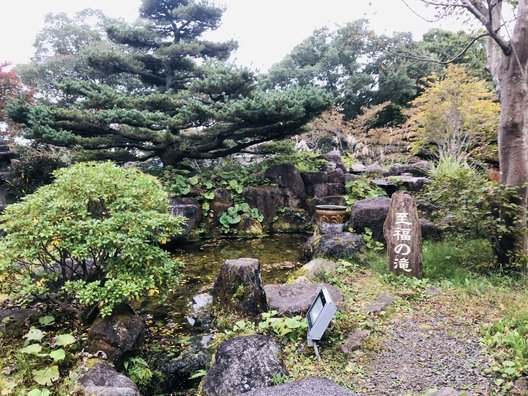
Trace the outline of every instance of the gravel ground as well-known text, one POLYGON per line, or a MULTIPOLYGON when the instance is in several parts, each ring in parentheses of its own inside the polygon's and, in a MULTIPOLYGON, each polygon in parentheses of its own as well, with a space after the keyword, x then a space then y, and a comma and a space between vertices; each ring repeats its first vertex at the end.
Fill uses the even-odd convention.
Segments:
POLYGON ((379 352, 360 361, 367 361, 359 366, 364 370, 364 376, 358 378, 355 387, 360 395, 387 395, 422 394, 432 388, 450 387, 459 391, 465 391, 472 395, 490 395, 493 379, 482 373, 489 363, 483 348, 479 343, 476 326, 449 315, 416 308, 413 313, 394 320, 393 326, 379 352))

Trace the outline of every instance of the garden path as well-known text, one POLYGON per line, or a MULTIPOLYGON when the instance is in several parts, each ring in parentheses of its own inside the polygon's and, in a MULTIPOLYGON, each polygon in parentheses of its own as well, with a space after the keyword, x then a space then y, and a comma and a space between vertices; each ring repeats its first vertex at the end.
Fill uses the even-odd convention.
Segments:
POLYGON ((484 317, 476 316, 470 307, 464 307, 457 304, 456 296, 441 295, 418 303, 408 310, 394 314, 380 340, 379 347, 365 353, 359 352, 358 365, 365 375, 357 377, 355 387, 359 395, 420 395, 431 389, 440 389, 446 387, 454 388, 459 392, 465 391, 472 395, 487 395, 493 393, 493 379, 484 372, 490 363, 484 347, 479 341, 478 330, 484 317))

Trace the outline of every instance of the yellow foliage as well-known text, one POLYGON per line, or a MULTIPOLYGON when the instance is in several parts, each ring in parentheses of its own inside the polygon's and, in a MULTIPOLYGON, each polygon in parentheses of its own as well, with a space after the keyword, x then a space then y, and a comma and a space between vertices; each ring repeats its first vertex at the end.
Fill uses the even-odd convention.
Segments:
POLYGON ((414 146, 416 152, 421 146, 435 145, 449 151, 454 151, 458 154, 465 149, 472 150, 479 147, 496 144, 500 105, 496 102, 494 94, 487 89, 485 81, 474 78, 468 74, 463 66, 457 65, 450 65, 447 69, 444 79, 433 73, 425 82, 425 88, 422 94, 412 102, 412 107, 409 113, 409 127, 416 135, 417 140, 414 146))

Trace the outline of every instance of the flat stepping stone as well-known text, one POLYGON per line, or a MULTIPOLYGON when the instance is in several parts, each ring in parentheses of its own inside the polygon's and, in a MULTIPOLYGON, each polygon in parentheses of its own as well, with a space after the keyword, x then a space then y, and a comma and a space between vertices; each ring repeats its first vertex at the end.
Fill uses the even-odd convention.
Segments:
POLYGON ((312 395, 323 396, 355 396, 356 394, 336 384, 327 378, 316 377, 292 382, 286 384, 258 389, 244 394, 250 396, 308 396, 312 395))
POLYGON ((359 329, 348 335, 341 348, 344 353, 348 354, 360 348, 363 343, 368 336, 373 332, 368 329, 359 329))
POLYGON ((397 299, 395 297, 384 295, 382 295, 378 297, 374 303, 365 308, 365 313, 370 314, 378 314, 390 305, 394 303, 397 299))
POLYGON ((339 288, 323 283, 316 284, 308 283, 298 283, 294 284, 265 285, 264 288, 267 298, 268 306, 269 310, 276 310, 281 315, 289 316, 300 315, 304 315, 314 300, 321 287, 325 287, 329 292, 333 299, 335 304, 338 305, 343 302, 343 297, 339 288))

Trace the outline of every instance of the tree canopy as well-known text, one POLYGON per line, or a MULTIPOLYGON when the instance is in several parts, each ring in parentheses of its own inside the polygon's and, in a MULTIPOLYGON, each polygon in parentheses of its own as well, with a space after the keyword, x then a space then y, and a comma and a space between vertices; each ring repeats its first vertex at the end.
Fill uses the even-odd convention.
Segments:
POLYGON ((356 20, 335 31, 331 31, 327 28, 319 29, 293 49, 282 61, 273 66, 264 81, 270 87, 285 87, 295 84, 314 84, 323 88, 332 95, 335 103, 343 112, 347 118, 353 118, 361 113, 361 109, 389 101, 392 105, 385 109, 385 115, 379 119, 381 123, 401 123, 404 118, 400 110, 420 93, 420 80, 434 72, 442 74, 445 67, 442 63, 456 58, 455 63, 467 63, 472 73, 481 77, 487 74, 485 69, 486 59, 483 43, 479 41, 468 49, 459 57, 472 38, 464 32, 455 33, 434 29, 425 34, 422 41, 414 41, 410 33, 396 33, 391 37, 376 34, 370 30, 366 20, 356 20))
POLYGON ((20 126, 12 121, 7 115, 6 112, 7 103, 12 99, 17 99, 22 103, 31 103, 33 96, 33 91, 26 88, 18 75, 16 69, 12 67, 11 63, 7 62, 0 62, 0 134, 6 136, 12 136, 19 130, 20 126))
POLYGON ((435 74, 430 77, 422 94, 415 99, 410 113, 409 126, 416 134, 418 138, 414 148, 421 148, 425 146, 433 146, 433 150, 437 150, 458 157, 468 152, 473 156, 473 160, 477 160, 497 163, 497 143, 496 132, 500 106, 495 100, 495 96, 486 86, 485 81, 470 76, 462 65, 450 65, 447 69, 443 78, 435 74))
POLYGON ((112 45, 106 38, 106 34, 104 28, 109 19, 98 10, 84 9, 71 17, 64 13, 46 15, 44 28, 40 31, 34 42, 35 54, 30 63, 17 66, 18 71, 23 81, 28 85, 34 88, 39 98, 57 103, 63 101, 67 102, 71 99, 59 89, 57 84, 67 79, 101 81, 104 77, 87 67, 86 53, 89 48, 102 47, 112 45))
MULTIPOLYGON (((186 159, 208 159, 232 154, 258 143, 285 137, 301 132, 304 125, 329 105, 328 95, 314 86, 294 87, 278 91, 260 89, 254 75, 247 69, 235 67, 225 62, 236 45, 233 41, 218 43, 202 39, 202 33, 219 27, 223 10, 206 2, 198 3, 192 0, 144 0, 140 9, 140 18, 134 25, 115 20, 107 23, 105 33, 109 41, 103 45, 82 45, 77 54, 83 58, 83 67, 75 71, 81 75, 55 80, 58 99, 50 97, 32 106, 14 104, 10 109, 10 114, 25 125, 26 137, 60 146, 80 148, 85 158, 108 158, 121 161, 142 160, 157 157, 166 165, 175 165, 186 159)), ((58 47, 51 47, 59 54, 58 47)))

